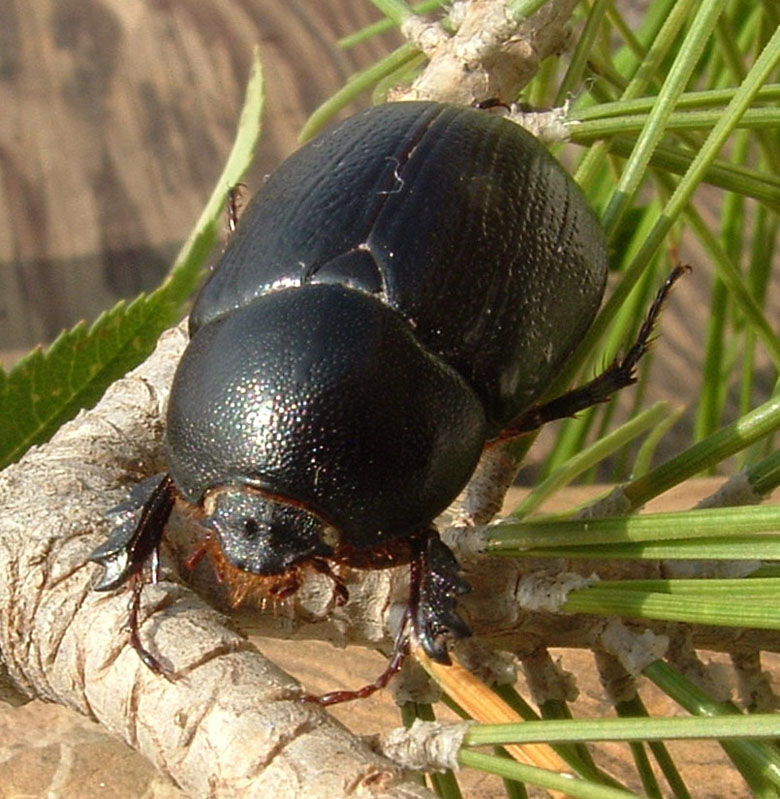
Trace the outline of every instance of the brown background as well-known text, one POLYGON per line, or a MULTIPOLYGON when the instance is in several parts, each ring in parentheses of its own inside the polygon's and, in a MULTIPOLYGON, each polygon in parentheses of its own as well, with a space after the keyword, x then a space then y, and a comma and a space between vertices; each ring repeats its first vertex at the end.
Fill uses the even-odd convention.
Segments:
MULTIPOLYGON (((264 134, 257 165, 248 182, 252 187, 295 146, 296 134, 307 115, 352 73, 386 51, 393 37, 343 53, 333 42, 378 17, 368 0, 0 0, 0 349, 7 363, 18 352, 51 339, 81 318, 92 319, 115 301, 156 285, 198 215, 231 144, 253 46, 259 42, 265 67, 267 97, 264 134)), ((129 749, 70 712, 36 703, 21 709, 0 708, 0 797, 171 797, 180 795, 129 749)), ((693 250, 686 257, 697 265, 695 276, 679 288, 664 319, 652 395, 695 405, 710 270, 705 257, 693 250)), ((365 652, 335 655, 296 644, 286 661, 313 688, 330 688, 342 681, 345 662, 350 664, 350 684, 373 676, 378 662, 365 652)), ((688 759, 701 761, 700 795, 737 796, 742 788, 727 782, 729 769, 715 770, 719 752, 688 747, 688 759)), ((398 722, 386 694, 345 712, 363 731, 398 722)), ((605 712, 596 682, 584 687, 590 713, 605 712)), ((591 669, 581 660, 570 665, 580 676, 591 669)), ((474 795, 487 796, 487 785, 479 784, 474 795)))
POLYGON ((344 52, 334 45, 337 39, 379 17, 365 0, 212 0, 196 3, 185 0, 0 0, 0 350, 18 350, 51 341, 61 329, 83 318, 91 320, 118 299, 155 286, 194 223, 219 174, 232 140, 254 45, 259 43, 266 72, 267 101, 263 137, 255 171, 248 182, 253 185, 295 147, 297 133, 308 114, 345 82, 348 75, 387 51, 384 40, 344 52))

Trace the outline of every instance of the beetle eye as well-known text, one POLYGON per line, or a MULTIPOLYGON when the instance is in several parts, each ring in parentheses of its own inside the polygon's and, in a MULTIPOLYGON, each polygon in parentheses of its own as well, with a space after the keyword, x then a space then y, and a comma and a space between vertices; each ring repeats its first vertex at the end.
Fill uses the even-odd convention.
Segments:
POLYGON ((255 540, 258 536, 259 530, 259 526, 256 520, 251 517, 246 517, 243 521, 243 528, 242 532, 245 539, 250 541, 255 540))

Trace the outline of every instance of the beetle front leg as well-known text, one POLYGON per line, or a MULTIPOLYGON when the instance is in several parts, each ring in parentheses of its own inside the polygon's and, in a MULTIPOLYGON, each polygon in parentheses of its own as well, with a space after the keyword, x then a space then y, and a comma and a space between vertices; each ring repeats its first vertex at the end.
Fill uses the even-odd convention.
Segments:
POLYGON ((154 673, 163 677, 171 683, 173 680, 173 675, 144 645, 140 637, 140 621, 141 597, 144 585, 142 573, 137 573, 130 578, 132 585, 132 591, 128 623, 129 637, 129 643, 146 667, 154 673))
POLYGON ((301 697, 301 701, 313 703, 323 706, 329 706, 368 697, 387 686, 391 678, 400 671, 408 654, 409 646, 409 638, 407 630, 409 615, 408 606, 398 629, 390 659, 384 671, 372 682, 356 690, 339 690, 320 695, 307 694, 301 697))
POLYGON ((456 612, 457 597, 470 591, 470 585, 459 575, 460 567, 453 553, 441 540, 438 533, 433 527, 413 539, 416 555, 411 562, 409 609, 413 634, 430 658, 437 663, 447 665, 451 663, 446 644, 449 639, 471 636, 471 629, 456 612))
POLYGON ((157 556, 165 527, 174 505, 177 492, 171 476, 166 474, 161 477, 157 475, 142 482, 132 491, 129 501, 109 511, 109 515, 122 520, 114 529, 106 541, 92 552, 88 559, 104 567, 104 573, 94 589, 98 591, 108 591, 118 587, 142 571, 146 563, 157 556))
POLYGON ((368 697, 386 686, 392 677, 400 670, 409 651, 410 637, 415 638, 431 659, 444 665, 450 665, 451 661, 446 646, 449 639, 471 636, 471 629, 456 613, 457 597, 471 590, 469 584, 458 574, 460 567, 451 550, 442 542, 436 529, 429 528, 409 538, 411 549, 410 568, 410 581, 409 600, 398 629, 388 665, 375 681, 357 690, 340 690, 321 695, 304 695, 301 700, 326 706, 368 697))
POLYGON ((94 590, 109 591, 129 581, 133 584, 128 623, 130 644, 147 667, 155 673, 170 679, 170 675, 160 662, 141 642, 139 621, 142 589, 144 584, 143 571, 146 564, 151 563, 152 579, 156 583, 159 557, 159 549, 164 529, 173 508, 177 492, 171 476, 167 474, 161 477, 157 475, 144 481, 134 489, 128 501, 110 511, 109 515, 121 520, 114 529, 108 539, 91 554, 89 559, 103 566, 105 572, 94 590))

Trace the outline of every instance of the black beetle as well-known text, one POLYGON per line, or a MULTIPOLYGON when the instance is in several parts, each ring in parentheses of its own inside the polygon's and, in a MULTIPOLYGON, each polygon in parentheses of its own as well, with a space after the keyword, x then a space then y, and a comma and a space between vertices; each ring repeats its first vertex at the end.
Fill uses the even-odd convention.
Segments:
MULTIPOLYGON (((592 321, 602 299, 607 271, 605 236, 579 188, 536 138, 502 117, 479 110, 434 103, 386 104, 356 115, 300 149, 271 176, 246 209, 218 265, 196 300, 189 322, 191 340, 178 366, 169 401, 166 441, 169 474, 141 487, 110 539, 91 556, 106 569, 98 590, 108 590, 139 574, 159 543, 176 497, 202 509, 225 568, 271 577, 268 589, 280 596, 296 588, 304 564, 329 573, 332 562, 370 569, 411 562, 414 574, 406 622, 431 659, 448 664, 447 639, 470 634, 456 610, 456 597, 469 589, 431 522, 465 486, 486 446, 597 402, 633 380, 633 367, 644 350, 656 308, 630 355, 587 386, 545 405, 535 405, 592 321)), ((161 669, 137 638, 138 587, 131 626, 133 644, 151 668, 161 669)))

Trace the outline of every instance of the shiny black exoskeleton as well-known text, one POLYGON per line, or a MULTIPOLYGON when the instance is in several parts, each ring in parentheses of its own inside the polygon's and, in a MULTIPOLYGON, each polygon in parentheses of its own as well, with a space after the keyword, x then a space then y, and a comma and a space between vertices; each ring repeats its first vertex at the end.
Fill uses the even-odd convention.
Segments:
POLYGON ((191 341, 176 372, 169 403, 166 448, 169 475, 142 494, 143 513, 130 514, 93 557, 106 568, 99 589, 113 588, 137 573, 156 550, 175 497, 200 507, 226 562, 244 572, 284 577, 308 562, 325 571, 332 562, 371 568, 409 561, 415 567, 409 616, 412 631, 432 659, 448 663, 446 639, 469 634, 456 612, 456 596, 469 588, 457 574, 457 562, 430 525, 467 483, 485 446, 497 439, 524 432, 555 416, 568 415, 632 381, 633 362, 572 402, 535 406, 592 321, 603 295, 607 268, 604 234, 578 187, 535 138, 511 122, 484 111, 432 103, 400 103, 378 107, 352 117, 299 150, 272 175, 247 208, 221 260, 196 302, 190 318, 191 341))

